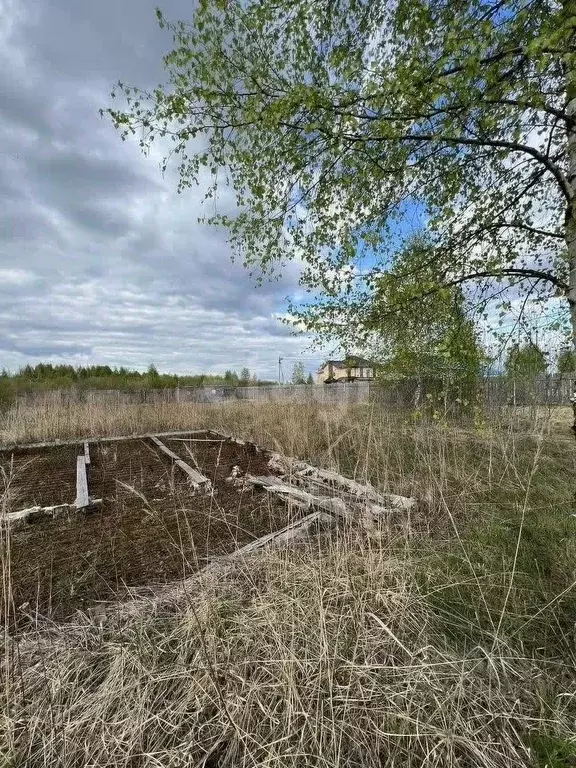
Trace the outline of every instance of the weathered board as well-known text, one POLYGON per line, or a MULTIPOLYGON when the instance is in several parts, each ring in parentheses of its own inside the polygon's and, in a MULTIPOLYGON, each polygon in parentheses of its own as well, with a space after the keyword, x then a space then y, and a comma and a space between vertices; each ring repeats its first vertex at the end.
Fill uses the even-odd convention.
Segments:
POLYGON ((151 436, 150 439, 164 454, 170 457, 179 468, 187 474, 193 487, 207 491, 211 489, 212 485, 209 479, 193 468, 185 462, 175 453, 164 444, 160 439, 155 436, 151 436))
MULTIPOLYGON (((83 444, 88 441, 84 438, 77 438, 75 439, 42 441, 33 443, 10 443, 0 444, 0 451, 4 452, 14 450, 30 450, 83 444)), ((89 438, 89 442, 95 444, 132 440, 139 440, 151 437, 152 433, 148 432, 147 433, 116 436, 100 437, 89 438)), ((201 429, 203 430, 175 430, 163 432, 153 433, 156 437, 170 437, 209 433, 216 434, 211 430, 201 429)))
POLYGON ((87 476, 85 454, 77 455, 76 493, 76 498, 75 505, 77 509, 82 509, 88 507, 90 503, 88 489, 88 481, 87 476))

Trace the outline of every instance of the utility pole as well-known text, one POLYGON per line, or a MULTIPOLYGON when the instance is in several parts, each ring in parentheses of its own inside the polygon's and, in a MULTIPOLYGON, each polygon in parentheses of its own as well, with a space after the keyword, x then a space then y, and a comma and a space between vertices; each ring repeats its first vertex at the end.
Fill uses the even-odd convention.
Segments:
POLYGON ((282 362, 283 358, 279 355, 278 362, 278 384, 280 385, 282 382, 282 362))

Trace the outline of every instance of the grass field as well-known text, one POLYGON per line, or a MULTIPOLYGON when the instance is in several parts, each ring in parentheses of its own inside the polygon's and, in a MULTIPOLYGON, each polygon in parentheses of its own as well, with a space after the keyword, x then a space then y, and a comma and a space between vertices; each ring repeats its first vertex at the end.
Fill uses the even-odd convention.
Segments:
MULTIPOLYGON (((517 412, 459 427, 365 407, 323 409, 292 404, 203 406, 181 405, 126 407, 118 412, 94 406, 10 411, 0 424, 0 440, 9 442, 212 427, 372 483, 380 489, 425 499, 425 512, 403 524, 367 531, 351 523, 306 542, 263 553, 199 579, 170 602, 150 597, 145 609, 102 627, 86 621, 29 632, 17 640, 4 633, 1 692, 0 751, 7 766, 299 766, 489 768, 514 766, 565 767, 575 764, 576 586, 575 450, 562 412, 517 412)), ((10 541, 2 541, 3 602, 11 600, 10 541)))

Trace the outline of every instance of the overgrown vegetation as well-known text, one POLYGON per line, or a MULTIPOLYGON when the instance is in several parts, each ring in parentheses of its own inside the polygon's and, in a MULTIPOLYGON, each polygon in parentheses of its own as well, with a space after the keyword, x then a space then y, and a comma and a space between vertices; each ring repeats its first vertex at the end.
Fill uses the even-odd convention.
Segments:
MULTIPOLYGON (((48 433, 60 437, 137 428, 217 427, 375 484, 380 489, 418 496, 425 501, 416 515, 368 531, 351 524, 306 543, 259 555, 177 588, 170 601, 149 598, 137 612, 100 629, 81 617, 76 625, 33 632, 16 644, 5 635, 0 742, 8 764, 16 766, 261 766, 265 765, 375 768, 381 766, 505 768, 511 766, 568 768, 576 757, 574 730, 576 521, 572 514, 573 459, 569 431, 558 431, 563 415, 511 410, 479 428, 428 422, 370 407, 330 408, 285 403, 272 405, 174 406, 107 413, 110 409, 77 405, 67 417, 52 410, 27 414, 24 406, 3 421, 4 434, 37 439, 48 433)), ((4 554, 4 592, 9 588, 9 561, 4 554)))

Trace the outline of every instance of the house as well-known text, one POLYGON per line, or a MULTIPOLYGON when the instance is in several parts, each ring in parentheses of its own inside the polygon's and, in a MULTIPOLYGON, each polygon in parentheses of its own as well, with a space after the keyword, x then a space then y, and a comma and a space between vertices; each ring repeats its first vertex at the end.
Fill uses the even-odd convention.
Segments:
POLYGON ((358 356, 351 355, 344 360, 328 360, 316 371, 317 381, 318 384, 348 381, 356 381, 360 380, 367 381, 374 379, 374 364, 367 360, 358 356))

